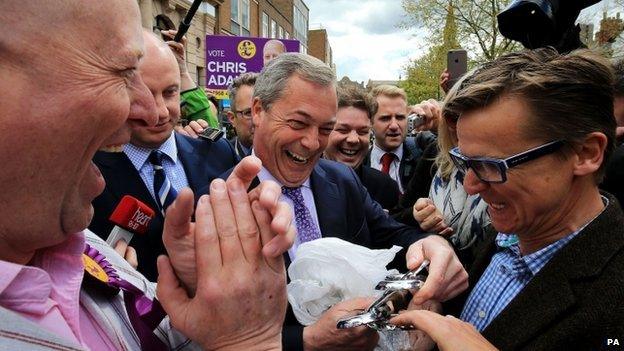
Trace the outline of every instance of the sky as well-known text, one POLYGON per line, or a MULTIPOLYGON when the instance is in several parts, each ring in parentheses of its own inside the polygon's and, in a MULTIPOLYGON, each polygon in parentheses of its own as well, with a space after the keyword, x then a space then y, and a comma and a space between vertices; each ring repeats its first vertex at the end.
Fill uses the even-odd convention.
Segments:
POLYGON ((401 0, 304 0, 309 9, 309 23, 310 29, 317 29, 321 27, 328 31, 328 36, 337 70, 338 80, 347 75, 351 79, 366 83, 369 78, 375 80, 397 80, 402 72, 402 68, 406 65, 410 58, 418 57, 424 53, 422 41, 417 38, 425 35, 424 31, 410 30, 399 28, 398 24, 404 20, 401 0))
MULTIPOLYGON (((396 80, 403 74, 404 68, 410 60, 425 54, 426 48, 422 43, 427 34, 426 29, 405 29, 398 26, 405 19, 400 0, 304 0, 309 9, 309 29, 325 28, 328 33, 328 37, 333 53, 333 59, 336 66, 338 80, 346 75, 353 80, 366 83, 368 79, 379 80, 396 80)), ((583 20, 595 19, 595 27, 598 28, 598 22, 602 15, 603 8, 608 8, 610 13, 614 11, 613 0, 604 0, 581 13, 583 20)))

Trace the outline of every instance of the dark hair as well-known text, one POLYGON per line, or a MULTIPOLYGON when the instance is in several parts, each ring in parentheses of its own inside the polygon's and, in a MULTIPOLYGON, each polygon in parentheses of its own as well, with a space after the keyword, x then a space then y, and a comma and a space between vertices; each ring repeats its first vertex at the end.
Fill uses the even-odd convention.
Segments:
POLYGON ((235 101, 238 90, 241 86, 249 86, 253 88, 256 82, 257 76, 258 78, 258 73, 251 72, 247 72, 242 74, 234 79, 228 88, 228 92, 230 101, 230 106, 232 111, 236 111, 235 101))
POLYGON ((601 132, 609 139, 604 154, 604 160, 596 175, 596 180, 600 181, 604 173, 606 161, 614 150, 616 124, 613 113, 613 86, 614 78, 612 66, 606 59, 595 54, 588 50, 579 50, 563 55, 551 47, 508 54, 501 57, 478 68, 462 82, 455 96, 446 101, 442 114, 448 118, 459 119, 463 113, 487 107, 504 95, 517 95, 529 105, 532 120, 523 132, 531 138, 545 142, 553 140, 564 140, 567 147, 562 148, 561 155, 565 156, 573 145, 583 142, 588 133, 601 132))
POLYGON ((338 108, 349 107, 353 107, 362 110, 367 113, 368 116, 371 121, 377 110, 378 106, 375 100, 372 96, 362 89, 354 86, 339 86, 337 90, 338 102, 338 108))

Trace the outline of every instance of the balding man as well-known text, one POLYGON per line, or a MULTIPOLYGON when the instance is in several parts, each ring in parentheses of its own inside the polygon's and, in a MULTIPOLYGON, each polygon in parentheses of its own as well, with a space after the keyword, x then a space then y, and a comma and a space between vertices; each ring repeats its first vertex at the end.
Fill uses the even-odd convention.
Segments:
POLYGON ((264 44, 263 51, 263 66, 265 66, 273 59, 287 51, 285 46, 283 42, 279 40, 275 39, 271 39, 264 44))
POLYGON ((94 161, 102 172, 107 184, 105 191, 94 200, 95 216, 89 228, 105 240, 114 226, 108 219, 118 203, 124 195, 132 195, 146 204, 156 211, 156 217, 151 221, 147 234, 134 236, 129 244, 137 250, 138 270, 152 281, 156 281, 157 274, 156 263, 157 256, 164 253, 164 246, 161 238, 164 219, 164 211, 182 188, 189 187, 195 191, 234 165, 237 159, 232 147, 226 140, 211 141, 186 137, 173 131, 180 117, 180 75, 177 61, 171 50, 160 38, 145 30, 143 34, 146 50, 138 72, 150 90, 156 102, 158 117, 156 126, 133 126, 130 143, 120 152, 97 151, 94 161), (158 166, 164 170, 164 182, 159 180, 158 166), (166 182, 171 188, 164 194, 166 182))
POLYGON ((164 237, 176 237, 178 244, 166 246, 171 259, 161 258, 158 265, 162 272, 157 294, 172 322, 186 337, 172 331, 166 318, 154 332, 164 315, 154 296, 154 287, 110 247, 86 228, 93 214, 91 202, 105 187, 104 179, 91 160, 99 147, 114 149, 130 140, 130 128, 158 128, 154 99, 136 70, 144 53, 138 5, 132 0, 89 0, 29 1, 8 0, 0 2, 0 29, 9 35, 0 37, 0 108, 2 137, 0 141, 0 247, 0 350, 151 350, 200 348, 216 350, 260 348, 278 350, 281 322, 285 308, 285 280, 282 259, 260 253, 261 249, 279 256, 284 247, 271 236, 279 231, 277 217, 289 222, 289 213, 274 207, 277 199, 263 189, 252 206, 241 182, 260 167, 257 160, 243 160, 234 178, 213 183, 213 196, 202 198, 197 207, 198 223, 190 224, 194 198, 188 189, 181 191, 168 216, 164 237), (242 279, 237 285, 230 284, 231 274, 242 279), (269 295, 275 302, 268 306, 263 303, 269 295), (187 336, 200 344, 190 343, 187 336))

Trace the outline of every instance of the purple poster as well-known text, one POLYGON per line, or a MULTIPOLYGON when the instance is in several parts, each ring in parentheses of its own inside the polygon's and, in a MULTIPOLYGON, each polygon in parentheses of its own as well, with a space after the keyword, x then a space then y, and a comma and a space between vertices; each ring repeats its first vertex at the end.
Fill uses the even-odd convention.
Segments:
POLYGON ((299 52, 299 40, 277 39, 247 37, 206 35, 206 88, 219 99, 228 99, 227 88, 235 77, 246 72, 260 72, 266 62, 280 54, 286 52, 299 52))

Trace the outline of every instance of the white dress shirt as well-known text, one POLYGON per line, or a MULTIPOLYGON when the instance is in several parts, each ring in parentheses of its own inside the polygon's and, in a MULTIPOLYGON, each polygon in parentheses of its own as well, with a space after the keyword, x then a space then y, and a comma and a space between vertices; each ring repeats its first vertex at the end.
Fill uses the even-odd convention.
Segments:
MULTIPOLYGON (((322 236, 322 233, 320 229, 318 216, 310 183, 309 177, 301 186, 301 190, 305 205, 309 211, 316 226, 321 234, 322 236)), ((266 168, 262 167, 258 175, 259 181, 271 180, 277 183, 280 187, 284 185, 276 179, 266 168)), ((301 243, 297 234, 293 245, 288 251, 291 261, 295 259, 296 252, 301 243)), ((284 201, 290 205, 293 216, 293 225, 295 216, 293 201, 288 197, 282 194, 280 200, 284 201)))
MULTIPOLYGON (((400 192, 403 193, 405 192, 401 183, 401 179, 399 169, 401 160, 403 156, 403 143, 399 147, 389 152, 394 154, 396 156, 392 162, 389 171, 389 175, 398 185, 400 192)), ((382 167, 381 158, 387 151, 382 150, 375 142, 371 151, 371 167, 380 171, 381 171, 382 167)))

